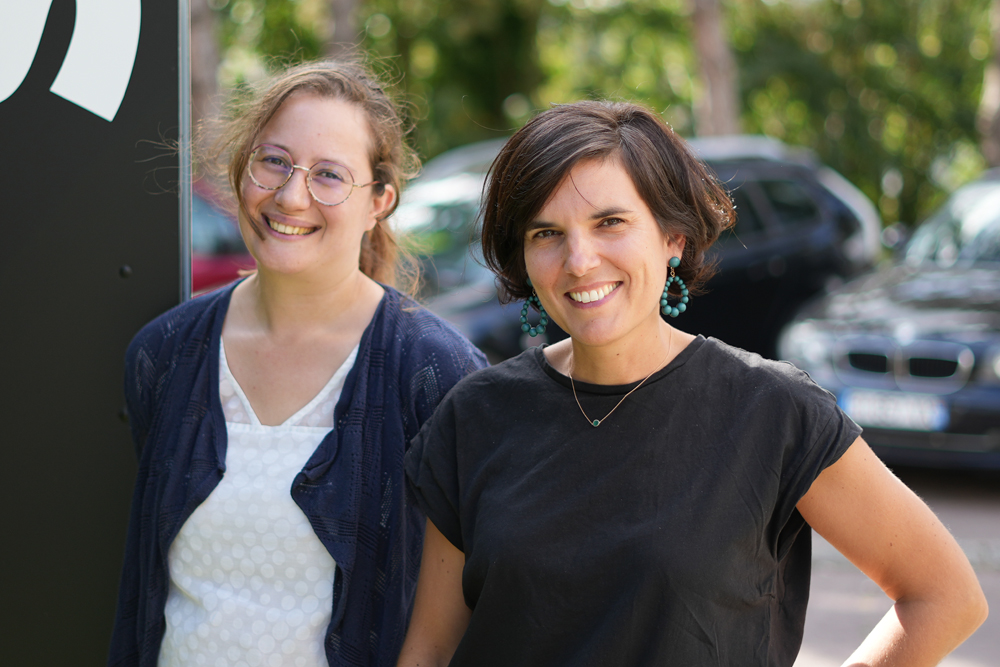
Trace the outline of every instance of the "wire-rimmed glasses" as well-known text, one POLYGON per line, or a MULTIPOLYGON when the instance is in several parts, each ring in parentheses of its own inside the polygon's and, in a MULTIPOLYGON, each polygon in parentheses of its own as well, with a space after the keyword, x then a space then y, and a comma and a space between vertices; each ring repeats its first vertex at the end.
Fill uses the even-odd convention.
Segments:
POLYGON ((267 144, 261 144, 255 148, 251 154, 248 165, 248 174, 255 185, 266 190, 278 190, 290 180, 295 169, 301 169, 307 173, 307 188, 314 199, 322 205, 331 206, 339 205, 349 198, 354 189, 380 183, 374 180, 364 184, 356 184, 350 171, 345 166, 332 162, 322 161, 309 168, 294 164, 290 154, 282 148, 267 144))

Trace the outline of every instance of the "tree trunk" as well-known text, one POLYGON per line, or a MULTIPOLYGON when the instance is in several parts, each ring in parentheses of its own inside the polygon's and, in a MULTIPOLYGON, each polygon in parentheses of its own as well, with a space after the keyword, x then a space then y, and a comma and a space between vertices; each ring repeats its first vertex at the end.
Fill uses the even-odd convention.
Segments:
POLYGON ((736 78, 737 74, 735 62, 724 34, 720 0, 689 0, 692 8, 693 40, 701 77, 702 91, 694 101, 695 131, 699 136, 737 134, 741 131, 739 115, 739 104, 736 78))
POLYGON ((984 157, 991 167, 1000 166, 1000 0, 992 0, 990 10, 992 51, 992 55, 985 68, 982 92, 978 111, 977 126, 981 136, 981 149, 984 157))
POLYGON ((325 51, 327 56, 335 57, 358 46, 360 39, 355 16, 357 4, 357 0, 329 0, 330 8, 330 21, 332 25, 329 31, 330 39, 327 43, 325 51))
POLYGON ((215 116, 219 110, 217 70, 219 65, 219 51, 216 39, 217 19, 215 12, 209 7, 208 0, 190 0, 191 23, 190 44, 191 75, 192 127, 199 128, 204 120, 215 116))

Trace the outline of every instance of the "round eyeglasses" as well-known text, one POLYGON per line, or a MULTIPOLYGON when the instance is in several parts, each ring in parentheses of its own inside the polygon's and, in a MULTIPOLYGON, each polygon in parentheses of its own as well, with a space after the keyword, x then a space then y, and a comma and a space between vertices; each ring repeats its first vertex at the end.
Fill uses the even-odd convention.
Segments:
POLYGON ((311 195, 318 203, 328 206, 336 206, 347 200, 355 189, 382 183, 374 180, 364 184, 354 184, 352 173, 344 166, 333 162, 322 161, 309 168, 294 164, 289 153, 283 149, 272 145, 262 144, 255 148, 251 154, 248 165, 248 174, 255 185, 266 190, 276 190, 284 186, 290 179, 295 169, 300 169, 307 172, 306 185, 311 195))

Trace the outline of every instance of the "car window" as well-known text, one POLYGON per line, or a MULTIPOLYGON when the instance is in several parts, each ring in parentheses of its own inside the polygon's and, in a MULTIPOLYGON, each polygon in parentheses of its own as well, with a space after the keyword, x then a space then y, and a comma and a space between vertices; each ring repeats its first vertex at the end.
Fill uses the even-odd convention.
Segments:
POLYGON ((959 261, 996 261, 997 236, 1000 230, 1000 182, 979 182, 960 188, 941 208, 916 230, 905 250, 905 261, 910 264, 933 262, 943 267, 948 267, 959 261))
POLYGON ((775 214, 776 222, 785 227, 797 227, 812 224, 818 221, 820 217, 818 206, 813 198, 803 184, 795 181, 783 179, 757 181, 759 186, 769 201, 775 214))
POLYGON ((959 256, 959 261, 982 262, 1000 262, 1000 211, 997 211, 989 224, 984 226, 961 250, 959 256))
POLYGON ((761 221, 751 202, 745 185, 731 189, 730 195, 736 210, 736 223, 734 227, 724 232, 719 239, 719 244, 730 244, 745 245, 748 238, 751 239, 762 230, 761 221))
POLYGON ((475 224, 478 207, 474 202, 463 201, 431 206, 411 206, 404 212, 407 220, 404 242, 408 249, 420 258, 421 270, 425 284, 422 291, 428 296, 450 290, 478 279, 486 270, 482 263, 481 247, 475 224))
POLYGON ((195 195, 192 199, 192 251, 197 254, 204 255, 216 255, 240 253, 245 252, 245 245, 238 229, 234 223, 222 213, 216 209, 201 196, 195 195))

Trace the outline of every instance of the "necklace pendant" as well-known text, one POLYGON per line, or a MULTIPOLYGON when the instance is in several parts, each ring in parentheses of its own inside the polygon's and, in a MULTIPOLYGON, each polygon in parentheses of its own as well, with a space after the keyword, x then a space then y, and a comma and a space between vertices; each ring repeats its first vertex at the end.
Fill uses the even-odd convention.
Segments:
POLYGON ((600 420, 595 419, 595 420, 592 421, 592 425, 597 428, 600 424, 600 420))

